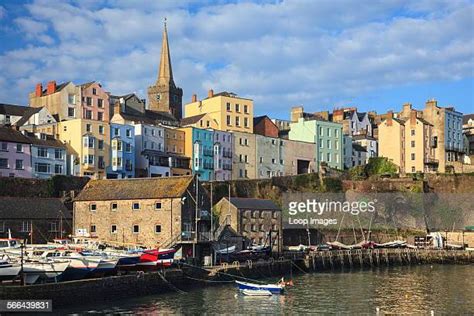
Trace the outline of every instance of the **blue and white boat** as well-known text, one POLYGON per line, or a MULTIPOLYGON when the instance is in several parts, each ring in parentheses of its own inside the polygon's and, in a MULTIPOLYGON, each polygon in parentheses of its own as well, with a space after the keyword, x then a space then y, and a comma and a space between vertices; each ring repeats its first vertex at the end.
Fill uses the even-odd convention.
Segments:
POLYGON ((238 281, 234 281, 238 284, 239 290, 243 291, 244 290, 265 290, 270 292, 273 294, 282 294, 284 290, 285 285, 283 284, 266 284, 264 285, 252 283, 238 281))

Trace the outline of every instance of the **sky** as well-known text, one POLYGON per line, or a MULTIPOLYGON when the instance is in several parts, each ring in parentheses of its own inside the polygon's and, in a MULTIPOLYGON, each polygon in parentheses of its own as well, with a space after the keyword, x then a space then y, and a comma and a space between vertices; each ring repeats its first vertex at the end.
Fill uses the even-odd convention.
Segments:
POLYGON ((28 93, 33 91, 36 83, 72 81, 77 84, 96 80, 101 82, 106 90, 118 95, 134 92, 145 98, 147 87, 155 83, 157 76, 164 20, 166 16, 175 83, 184 90, 183 103, 188 103, 195 92, 202 99, 211 87, 215 92, 228 91, 254 100, 255 114, 288 119, 291 106, 303 105, 307 112, 330 110, 346 106, 357 106, 360 111, 374 110, 381 113, 391 110, 399 111, 404 103, 408 102, 421 109, 427 99, 437 99, 440 106, 452 106, 464 113, 474 113, 474 2, 459 0, 381 0, 214 1, 183 1, 75 0, 67 1, 45 0, 0 0, 0 103, 28 105, 28 93))

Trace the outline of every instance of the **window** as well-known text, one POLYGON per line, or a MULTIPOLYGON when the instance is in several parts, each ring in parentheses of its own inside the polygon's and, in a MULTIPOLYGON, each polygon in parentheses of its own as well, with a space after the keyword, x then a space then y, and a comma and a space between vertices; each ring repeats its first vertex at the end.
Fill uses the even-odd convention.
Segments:
POLYGON ((235 108, 236 112, 240 112, 240 108, 239 104, 235 104, 235 108))
POLYGON ((248 119, 246 116, 244 119, 244 127, 249 127, 248 123, 248 119))
POLYGON ((411 169, 412 173, 415 173, 416 170, 414 166, 413 165, 411 169))
POLYGON ((244 140, 244 145, 247 146, 248 146, 248 140, 246 137, 244 140))
POLYGON ((227 101, 226 108, 227 106, 227 111, 231 111, 231 104, 228 102, 227 101))
POLYGON ((161 225, 155 225, 155 233, 161 233, 161 225))
POLYGON ((37 150, 37 156, 40 157, 46 158, 48 157, 48 153, 47 148, 39 147, 37 150))
POLYGON ((327 162, 331 162, 331 153, 327 153, 327 162))
POLYGON ((272 164, 275 164, 276 163, 276 159, 274 158, 272 158, 272 164))
POLYGON ((411 156, 411 160, 415 160, 415 153, 412 153, 411 156))
POLYGON ((92 111, 88 110, 86 110, 85 117, 87 119, 92 119, 92 111))
POLYGON ((16 146, 16 150, 18 153, 22 153, 23 151, 23 145, 21 144, 17 144, 16 146))
POLYGON ((97 93, 96 88, 93 88, 92 91, 93 95, 97 95, 97 93))
POLYGON ((24 169, 23 160, 18 160, 17 158, 15 168, 17 170, 22 170, 24 169))
POLYGON ((413 128, 411 131, 411 136, 415 136, 415 131, 413 128))
POLYGON ((118 206, 116 202, 110 204, 112 205, 110 206, 112 211, 116 211, 118 208, 118 206))
MULTIPOLYGON (((68 117, 75 117, 75 108, 69 107, 68 108, 68 117)), ((66 129, 66 126, 65 127, 66 129)))
POLYGON ((248 113, 248 105, 244 105, 244 113, 248 113))
POLYGON ((114 136, 119 136, 120 135, 120 131, 119 128, 114 128, 114 134, 113 132, 114 136))
POLYGON ((327 136, 330 137, 331 137, 331 129, 329 128, 327 128, 327 136))
POLYGON ((133 232, 134 234, 138 234, 139 232, 139 225, 133 225, 133 232))
POLYGON ((102 121, 103 121, 103 112, 98 112, 97 115, 98 113, 97 120, 102 121))
POLYGON ((135 210, 139 210, 140 208, 140 204, 138 202, 134 202, 132 205, 132 209, 135 210))
POLYGON ((91 97, 87 97, 86 100, 86 104, 89 106, 93 105, 92 104, 92 98, 91 97))
POLYGON ((238 117, 235 117, 235 122, 236 126, 240 126, 240 117, 236 116, 238 117))
POLYGON ((54 221, 53 222, 49 222, 48 227, 48 231, 51 232, 56 232, 60 231, 58 229, 58 222, 54 221))
POLYGON ((98 106, 99 108, 103 108, 103 99, 98 98, 100 99, 96 100, 98 101, 98 106))
POLYGON ((112 234, 116 234, 117 232, 117 225, 111 225, 111 232, 112 234))
POLYGON ((8 159, 4 158, 0 158, 0 169, 7 169, 9 168, 8 159))
MULTIPOLYGON (((98 130, 99 130, 99 134, 103 135, 105 130, 104 131, 104 126, 103 125, 99 125, 98 130)), ((99 114, 101 114, 100 112, 99 114)), ((101 118, 100 120, 102 120, 101 118)))
POLYGON ((73 104, 74 106, 75 102, 75 95, 73 94, 69 94, 68 97, 68 104, 73 104))
POLYGON ((131 129, 126 129, 126 137, 130 137, 128 138, 132 137, 131 134, 131 129))
POLYGON ((63 150, 61 149, 55 149, 55 159, 59 160, 63 160, 63 150))
POLYGON ((90 228, 90 232, 92 233, 96 233, 96 225, 91 225, 90 228))
POLYGON ((263 157, 260 157, 259 162, 262 163, 263 163, 263 157))
MULTIPOLYGON (((337 139, 335 142, 335 149, 339 149, 339 142, 337 139)), ((337 130, 336 131, 337 133, 337 130)))
POLYGON ((227 125, 231 125, 231 119, 230 115, 227 115, 227 125))
POLYGON ((320 126, 319 131, 320 136, 323 136, 324 132, 323 134, 323 127, 321 127, 320 126))
POLYGON ((327 148, 330 149, 331 149, 331 140, 327 140, 327 148))
POLYGON ((319 139, 320 148, 324 148, 323 140, 321 139, 319 139))
POLYGON ((49 164, 41 163, 35 163, 35 172, 40 173, 50 173, 50 166, 49 164))
POLYGON ((22 221, 21 232, 30 232, 31 230, 31 222, 29 221, 22 221))
POLYGON ((97 209, 97 205, 95 203, 91 203, 93 204, 90 204, 90 211, 96 211, 97 209))
POLYGON ((125 143, 125 148, 126 152, 131 153, 132 152, 131 148, 131 144, 129 143, 125 143))
POLYGON ((92 137, 87 137, 87 147, 90 148, 94 148, 95 146, 95 139, 92 137))
POLYGON ((63 174, 63 165, 56 164, 55 167, 55 174, 63 174))
POLYGON ((86 130, 87 132, 91 132, 91 124, 86 124, 86 130))
POLYGON ((339 137, 339 131, 337 128, 335 131, 335 136, 338 137, 339 137))
POLYGON ((415 141, 411 141, 411 147, 414 148, 415 146, 415 141))
POLYGON ((99 150, 103 150, 104 148, 104 141, 102 140, 98 140, 98 148, 99 150))
POLYGON ((2 142, 1 145, 1 150, 4 151, 8 151, 8 144, 6 142, 2 142))

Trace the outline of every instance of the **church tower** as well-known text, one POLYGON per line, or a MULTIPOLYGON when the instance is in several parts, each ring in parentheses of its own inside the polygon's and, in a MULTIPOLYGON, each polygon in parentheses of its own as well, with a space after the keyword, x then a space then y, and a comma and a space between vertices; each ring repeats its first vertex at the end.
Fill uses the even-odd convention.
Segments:
POLYGON ((183 92, 181 88, 177 87, 174 82, 173 77, 170 54, 169 50, 167 28, 165 18, 164 29, 162 39, 162 45, 159 69, 158 77, 156 83, 148 88, 148 97, 149 109, 155 111, 169 112, 179 121, 182 117, 182 98, 183 92))

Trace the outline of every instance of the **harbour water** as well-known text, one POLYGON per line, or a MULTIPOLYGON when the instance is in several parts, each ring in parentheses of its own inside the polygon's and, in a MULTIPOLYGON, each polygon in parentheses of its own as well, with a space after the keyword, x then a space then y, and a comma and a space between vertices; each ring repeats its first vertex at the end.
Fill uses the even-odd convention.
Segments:
POLYGON ((429 315, 432 311, 436 314, 471 314, 474 310, 474 265, 421 265, 380 268, 369 270, 353 270, 349 272, 336 272, 301 274, 293 277, 294 287, 290 288, 285 295, 268 297, 247 297, 237 294, 236 286, 232 283, 192 290, 184 294, 172 293, 136 298, 92 306, 85 305, 69 310, 55 310, 60 313, 79 314, 87 313, 142 314, 258 314, 325 313, 376 314, 378 308, 380 313, 403 314, 422 314, 429 315))

